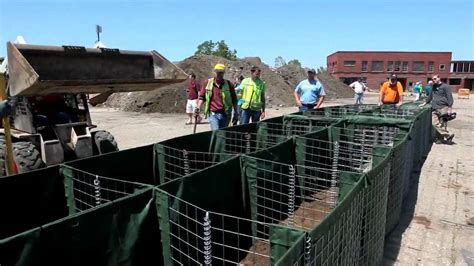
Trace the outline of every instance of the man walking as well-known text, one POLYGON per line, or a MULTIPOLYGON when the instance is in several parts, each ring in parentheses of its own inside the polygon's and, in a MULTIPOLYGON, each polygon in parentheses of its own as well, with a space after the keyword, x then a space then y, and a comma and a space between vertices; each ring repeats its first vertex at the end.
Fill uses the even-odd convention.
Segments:
POLYGON ((265 117, 265 94, 266 86, 265 82, 260 79, 261 70, 258 66, 253 66, 250 71, 252 76, 243 80, 241 84, 242 105, 241 106, 241 124, 248 124, 252 119, 252 122, 257 122, 265 117))
POLYGON ((300 112, 304 112, 308 110, 320 108, 324 100, 326 94, 323 85, 317 80, 315 78, 316 71, 313 68, 307 71, 308 78, 300 82, 296 87, 294 93, 295 99, 298 106, 300 112))
MULTIPOLYGON (((196 109, 197 105, 198 96, 200 88, 199 84, 196 80, 196 75, 193 73, 191 73, 190 76, 187 89, 187 97, 186 112, 188 116, 188 121, 186 122, 186 126, 193 123, 192 119, 196 109)), ((198 123, 202 120, 201 116, 198 115, 195 122, 198 123)))
POLYGON ((363 80, 364 79, 360 78, 358 80, 354 82, 349 85, 354 91, 355 95, 354 96, 355 100, 355 104, 358 105, 363 104, 363 93, 365 92, 366 88, 365 83, 364 85, 363 80))
POLYGON ((387 81, 383 84, 381 89, 380 91, 379 102, 379 106, 383 105, 384 104, 395 104, 398 106, 402 104, 403 104, 403 87, 400 82, 397 81, 397 77, 396 74, 392 74, 389 79, 389 81, 387 81))
POLYGON ((232 115, 232 108, 235 114, 238 114, 237 105, 237 97, 232 83, 224 78, 225 70, 225 65, 221 64, 216 64, 214 68, 215 77, 207 80, 203 85, 199 94, 198 107, 195 111, 198 115, 204 102, 204 115, 209 118, 209 122, 212 130, 223 128, 228 126, 232 115))
POLYGON ((435 127, 437 134, 437 142, 445 142, 450 143, 454 137, 454 134, 450 133, 447 129, 443 127, 443 124, 440 120, 441 117, 452 114, 452 106, 454 101, 453 99, 451 90, 447 84, 441 82, 439 75, 434 75, 432 78, 433 83, 433 87, 431 92, 428 98, 424 104, 431 103, 432 117, 432 123, 435 127))

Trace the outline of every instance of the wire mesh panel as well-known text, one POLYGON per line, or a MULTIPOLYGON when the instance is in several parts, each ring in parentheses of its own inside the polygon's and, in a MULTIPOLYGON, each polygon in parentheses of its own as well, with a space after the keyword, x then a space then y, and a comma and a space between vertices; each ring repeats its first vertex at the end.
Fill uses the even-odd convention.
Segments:
POLYGON ((135 193, 142 190, 150 187, 150 186, 143 184, 105 177, 89 173, 66 165, 61 165, 61 171, 64 177, 65 190, 70 214, 78 213, 104 204, 135 193))
POLYGON ((295 165, 282 163, 249 156, 244 156, 242 166, 249 185, 250 202, 252 210, 252 219, 265 223, 255 229, 257 235, 268 236, 268 223, 285 225, 294 228, 305 230, 311 230, 323 220, 337 204, 339 195, 339 189, 340 183, 339 176, 341 172, 295 165))
POLYGON ((165 198, 169 205, 160 207, 166 208, 169 219, 169 235, 164 239, 168 239, 170 260, 172 260, 172 264, 187 265, 269 265, 271 260, 270 244, 268 236, 256 237, 252 232, 252 225, 258 222, 249 219, 206 210, 191 203, 158 189, 161 199, 165 198))
POLYGON ((228 159, 233 156, 232 154, 195 151, 191 151, 184 149, 179 149, 159 144, 156 144, 155 149, 155 153, 158 161, 159 169, 158 168, 161 183, 170 181, 183 176, 188 175, 197 171, 202 170, 224 160, 228 159))
POLYGON ((279 258, 275 265, 354 265, 359 264, 359 257, 361 234, 361 227, 363 212, 363 194, 364 178, 359 178, 357 183, 353 184, 349 189, 347 194, 343 199, 321 224, 320 224, 295 243, 293 248, 279 258))
POLYGON ((279 139, 275 138, 260 138, 258 134, 254 133, 233 131, 227 130, 229 131, 217 131, 215 135, 215 142, 214 151, 215 153, 236 154, 247 154, 270 147, 274 145, 279 143, 279 139))

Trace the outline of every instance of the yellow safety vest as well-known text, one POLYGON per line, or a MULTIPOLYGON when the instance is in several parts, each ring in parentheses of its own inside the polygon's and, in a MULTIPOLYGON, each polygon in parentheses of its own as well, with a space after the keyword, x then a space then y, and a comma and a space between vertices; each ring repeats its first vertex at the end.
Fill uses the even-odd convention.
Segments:
POLYGON ((242 100, 243 102, 241 106, 242 109, 247 109, 249 108, 254 111, 261 111, 262 105, 262 97, 263 93, 266 89, 266 84, 260 79, 255 80, 255 81, 250 78, 247 78, 242 81, 241 85, 242 91, 242 100))

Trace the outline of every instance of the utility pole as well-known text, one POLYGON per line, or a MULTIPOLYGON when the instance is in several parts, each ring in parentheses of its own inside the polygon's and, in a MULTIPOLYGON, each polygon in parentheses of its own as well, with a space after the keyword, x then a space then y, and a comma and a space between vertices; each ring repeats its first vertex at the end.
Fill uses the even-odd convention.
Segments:
POLYGON ((100 42, 100 33, 102 33, 102 27, 100 25, 96 25, 97 40, 97 43, 100 42))

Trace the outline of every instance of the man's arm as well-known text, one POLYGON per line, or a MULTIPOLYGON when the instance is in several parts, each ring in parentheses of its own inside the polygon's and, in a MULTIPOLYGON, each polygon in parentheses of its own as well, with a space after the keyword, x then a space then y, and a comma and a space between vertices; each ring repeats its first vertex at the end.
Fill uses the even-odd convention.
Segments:
POLYGON ((294 95, 297 106, 302 106, 300 99, 300 95, 299 94, 301 90, 300 88, 300 84, 299 83, 295 89, 294 94, 294 95))
POLYGON ((403 87, 400 82, 397 82, 397 88, 399 96, 399 100, 398 105, 404 104, 403 103, 403 87))
POLYGON ((452 95, 452 92, 450 88, 446 85, 445 89, 446 99, 447 97, 448 110, 448 114, 451 114, 452 112, 452 106, 454 102, 452 95))
POLYGON ((207 81, 205 81, 200 88, 198 95, 197 111, 201 111, 200 110, 202 107, 204 100, 205 102, 205 97, 206 91, 207 81))
POLYGON ((238 113, 237 98, 234 86, 229 82, 228 81, 230 95, 231 95, 232 102, 234 113, 238 113))
POLYGON ((265 91, 262 91, 261 97, 262 105, 260 118, 263 119, 265 118, 265 110, 266 104, 265 91))
POLYGON ((317 106, 316 104, 315 109, 319 109, 322 104, 324 100, 325 96, 321 96, 318 101, 317 106))
POLYGON ((383 83, 381 90, 380 88, 379 99, 379 106, 383 105, 383 99, 385 92, 386 87, 386 83, 383 83))
POLYGON ((324 100, 326 94, 325 91, 324 87, 320 82, 321 86, 319 94, 319 98, 317 103, 315 107, 315 109, 316 109, 320 108, 324 100))

